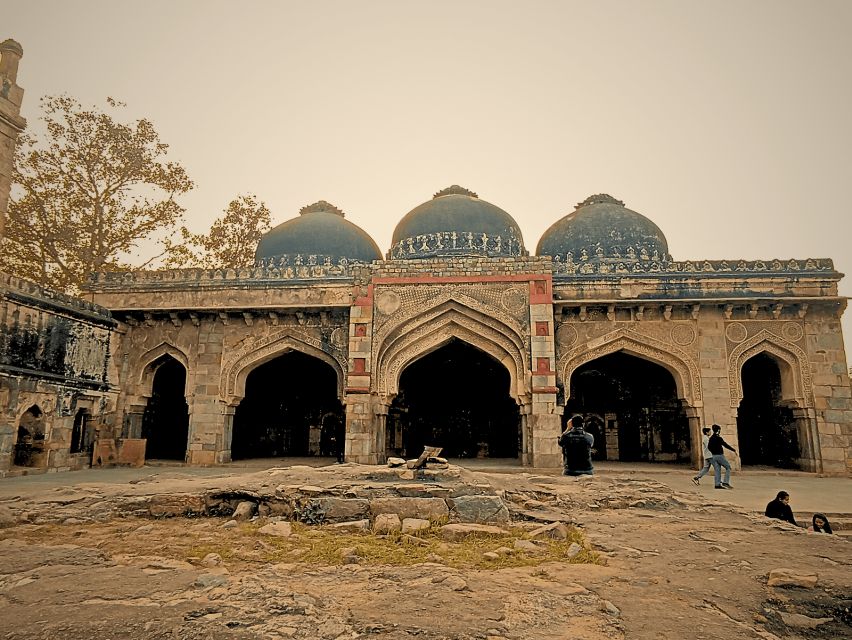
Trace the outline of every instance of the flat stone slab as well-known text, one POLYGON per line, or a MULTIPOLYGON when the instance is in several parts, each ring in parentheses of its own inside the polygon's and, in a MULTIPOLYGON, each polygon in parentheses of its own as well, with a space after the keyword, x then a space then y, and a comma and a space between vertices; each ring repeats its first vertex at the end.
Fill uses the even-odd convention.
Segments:
POLYGON ((493 525, 471 524, 451 524, 441 527, 442 536, 444 540, 452 542, 463 540, 468 537, 480 535, 506 535, 509 533, 504 529, 493 525))
POLYGON ((460 521, 466 523, 504 524, 509 522, 510 516, 507 508, 500 497, 483 495, 469 495, 452 498, 450 502, 460 521))
POLYGON ((449 510, 445 501, 440 498, 409 498, 403 497, 397 498, 389 497, 387 498, 375 498, 370 501, 370 510, 374 517, 383 514, 397 514, 401 519, 410 518, 417 518, 433 520, 449 517, 449 510))

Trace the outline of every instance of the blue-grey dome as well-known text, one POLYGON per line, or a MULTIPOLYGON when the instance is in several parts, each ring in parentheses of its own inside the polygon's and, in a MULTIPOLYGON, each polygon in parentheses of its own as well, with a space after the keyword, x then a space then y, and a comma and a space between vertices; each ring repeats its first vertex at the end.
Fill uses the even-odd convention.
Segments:
POLYGON ((516 222, 508 213, 496 206, 478 198, 477 194, 456 185, 454 185, 435 194, 432 200, 425 202, 408 213, 398 224, 394 232, 388 259, 437 257, 444 256, 509 256, 526 255, 521 232, 516 222))
POLYGON ((312 256, 322 260, 328 258, 336 264, 343 258, 350 261, 370 262, 381 259, 381 253, 375 241, 361 228, 345 219, 341 210, 325 201, 320 201, 300 209, 300 216, 287 221, 277 226, 262 236, 256 251, 256 262, 286 262, 300 255, 305 259, 312 256))
POLYGON ((558 259, 578 262, 582 260, 617 261, 634 259, 664 261, 671 259, 666 239, 659 227, 646 217, 625 207, 624 203, 606 194, 596 194, 578 204, 575 211, 558 220, 543 235, 536 250, 536 255, 548 255, 558 259))

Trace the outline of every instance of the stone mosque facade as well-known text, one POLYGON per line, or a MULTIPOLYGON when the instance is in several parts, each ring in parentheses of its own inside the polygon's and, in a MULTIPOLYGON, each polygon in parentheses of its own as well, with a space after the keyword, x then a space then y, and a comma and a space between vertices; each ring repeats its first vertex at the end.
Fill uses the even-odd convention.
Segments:
POLYGON ((584 415, 599 460, 701 463, 701 428, 717 422, 739 453, 736 464, 784 467, 837 475, 852 475, 852 397, 839 319, 847 302, 837 294, 840 275, 829 259, 675 259, 660 228, 610 195, 592 195, 553 223, 531 252, 512 215, 463 187, 449 186, 399 219, 387 254, 336 206, 321 200, 263 235, 253 266, 235 270, 184 270, 94 274, 81 298, 62 296, 4 274, 0 288, 0 475, 146 459, 176 459, 192 465, 215 465, 245 458, 331 456, 341 447, 348 462, 380 465, 390 456, 416 457, 425 445, 441 446, 449 458, 509 459, 530 467, 557 468, 562 462, 556 440, 570 415, 584 415))

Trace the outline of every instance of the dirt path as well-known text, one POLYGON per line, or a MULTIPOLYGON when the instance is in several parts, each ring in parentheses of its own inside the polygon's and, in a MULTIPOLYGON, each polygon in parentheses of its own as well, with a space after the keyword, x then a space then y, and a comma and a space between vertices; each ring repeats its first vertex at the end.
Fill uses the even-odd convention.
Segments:
MULTIPOLYGON (((547 553, 516 567, 521 552, 513 551, 491 565, 472 555, 468 562, 445 543, 425 541, 435 553, 424 562, 383 564, 364 556, 347 565, 340 554, 327 561, 304 562, 306 549, 319 543, 302 527, 284 541, 262 535, 257 528, 267 520, 227 525, 228 517, 149 518, 141 507, 166 494, 180 504, 191 504, 201 492, 238 490, 250 495, 284 491, 282 483, 358 497, 388 481, 373 468, 346 465, 342 468, 273 470, 221 478, 156 477, 130 485, 48 485, 16 495, 6 490, 0 502, 0 559, 0 638, 329 638, 497 640, 640 638, 852 638, 852 545, 838 536, 811 535, 717 504, 698 493, 676 492, 661 483, 624 476, 571 479, 544 476, 457 472, 424 487, 432 492, 476 489, 502 498, 515 523, 560 520, 576 524, 606 565, 554 561, 547 553), (818 577, 815 587, 767 587, 768 574, 778 568, 818 577)), ((486 543, 498 548, 526 535, 519 528, 486 543)), ((352 542, 341 534, 341 546, 352 542)))

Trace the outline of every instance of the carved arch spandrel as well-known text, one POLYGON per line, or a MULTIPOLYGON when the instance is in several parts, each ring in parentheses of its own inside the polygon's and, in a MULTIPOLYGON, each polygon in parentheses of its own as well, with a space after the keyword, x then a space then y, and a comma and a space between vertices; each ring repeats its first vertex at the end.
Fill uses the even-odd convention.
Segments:
POLYGON ((410 364, 436 350, 453 339, 458 339, 478 348, 498 361, 506 368, 510 376, 510 393, 517 401, 527 394, 527 380, 525 359, 514 343, 503 335, 481 326, 458 314, 448 314, 437 322, 426 326, 422 332, 415 332, 397 341, 378 363, 378 384, 380 393, 394 395, 398 392, 401 373, 410 364))
POLYGON ((249 373, 261 365, 291 351, 297 351, 316 358, 330 365, 336 373, 338 399, 343 397, 345 363, 341 359, 327 352, 322 341, 288 328, 247 345, 223 363, 221 376, 220 399, 229 405, 237 405, 244 396, 246 379, 249 373))
POLYGON ((670 372, 674 379, 679 397, 685 400, 693 406, 702 401, 702 394, 700 380, 700 371, 697 365, 687 353, 676 347, 649 336, 631 333, 623 328, 593 340, 592 345, 586 344, 579 346, 565 354, 559 361, 558 370, 562 371, 562 380, 567 391, 566 401, 570 392, 570 380, 575 370, 584 364, 613 353, 621 351, 658 364, 670 372))
POLYGON ((785 365, 791 375, 792 388, 782 389, 788 397, 786 399, 795 400, 805 407, 809 408, 814 406, 812 379, 809 360, 806 353, 798 346, 764 329, 738 345, 732 350, 728 360, 728 375, 732 407, 738 407, 743 398, 742 377, 742 368, 749 359, 761 353, 768 353, 785 365))
MULTIPOLYGON (((189 357, 183 350, 171 343, 164 341, 144 354, 136 361, 140 363, 138 371, 137 382, 138 396, 145 398, 151 397, 153 382, 157 367, 152 366, 156 361, 166 355, 170 356, 179 362, 184 368, 188 378, 189 374, 189 357)), ((189 380, 187 380, 185 395, 188 395, 189 387, 189 380)))
POLYGON ((420 314, 396 325, 394 330, 374 350, 373 368, 375 384, 379 393, 394 394, 398 391, 399 375, 408 364, 438 348, 453 338, 458 338, 486 352, 504 365, 509 372, 511 381, 511 393, 516 399, 527 396, 528 376, 528 363, 526 341, 516 330, 476 310, 466 307, 456 300, 446 300, 420 314))
POLYGON ((392 339, 394 334, 398 333, 402 327, 408 328, 412 320, 422 323, 427 322, 442 314, 445 309, 452 308, 462 311, 467 311, 473 315, 477 314, 492 321, 494 325, 499 326, 505 331, 519 336, 522 341, 526 329, 511 316, 495 306, 485 304, 474 298, 456 290, 457 291, 442 292, 432 301, 429 307, 413 310, 403 314, 395 315, 383 324, 374 335, 374 344, 380 345, 392 339))

